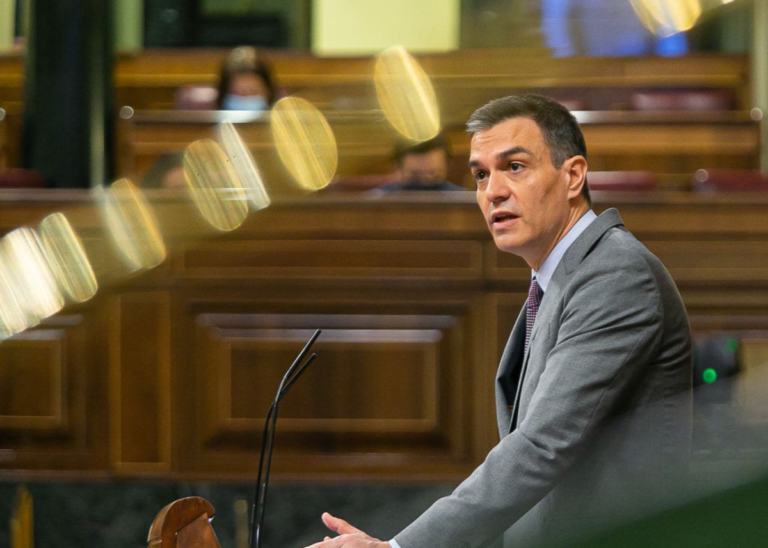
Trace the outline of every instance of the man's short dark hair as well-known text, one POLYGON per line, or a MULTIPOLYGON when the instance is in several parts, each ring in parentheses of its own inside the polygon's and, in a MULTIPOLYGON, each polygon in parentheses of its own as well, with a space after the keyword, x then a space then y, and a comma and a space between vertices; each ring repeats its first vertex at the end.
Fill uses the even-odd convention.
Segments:
MULTIPOLYGON (((575 118, 566 107, 552 99, 537 94, 511 95, 510 96, 494 100, 475 111, 470 117, 467 123, 467 130, 470 134, 489 129, 506 120, 521 117, 532 119, 541 130, 543 137, 551 152, 551 162, 558 170, 566 160, 579 154, 587 159, 587 151, 585 141, 578 123, 575 118)), ((592 205, 589 189, 585 178, 582 193, 590 206, 592 205)))
POLYGON ((439 149, 444 150, 446 155, 446 159, 450 159, 451 155, 449 144, 444 134, 440 133, 432 138, 415 144, 411 141, 400 140, 396 142, 393 155, 396 165, 401 166, 404 158, 409 155, 416 154, 424 154, 439 149))

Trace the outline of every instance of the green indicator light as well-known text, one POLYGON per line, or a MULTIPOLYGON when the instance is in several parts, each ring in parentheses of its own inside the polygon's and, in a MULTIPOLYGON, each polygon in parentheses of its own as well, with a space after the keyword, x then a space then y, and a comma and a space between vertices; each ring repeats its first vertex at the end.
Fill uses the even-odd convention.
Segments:
POLYGON ((739 346, 737 339, 733 338, 729 338, 728 340, 727 338, 726 345, 727 349, 733 353, 736 353, 738 349, 738 344, 739 346))
POLYGON ((714 369, 710 368, 709 368, 705 370, 704 371, 702 375, 702 376, 705 383, 710 384, 716 381, 717 377, 717 373, 714 369))

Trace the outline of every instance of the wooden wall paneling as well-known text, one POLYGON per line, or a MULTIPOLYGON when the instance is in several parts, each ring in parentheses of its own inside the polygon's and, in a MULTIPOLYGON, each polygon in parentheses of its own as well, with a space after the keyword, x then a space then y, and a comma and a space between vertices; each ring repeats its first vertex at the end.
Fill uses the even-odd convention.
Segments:
POLYGON ((254 471, 263 418, 283 373, 316 326, 324 330, 314 349, 320 357, 281 404, 275 474, 284 478, 306 473, 317 478, 343 474, 372 476, 457 477, 469 470, 476 461, 473 436, 474 385, 477 351, 484 343, 476 340, 483 300, 467 295, 445 299, 439 291, 428 295, 389 291, 387 299, 378 291, 323 291, 320 296, 310 289, 274 289, 266 291, 222 290, 203 296, 194 291, 187 299, 187 321, 195 335, 187 354, 196 361, 196 401, 202 402, 192 441, 187 439, 186 467, 190 473, 205 470, 223 475, 246 476, 254 471))
POLYGON ((493 241, 487 241, 483 243, 485 274, 488 279, 504 283, 508 285, 513 284, 520 287, 527 296, 528 287, 530 284, 531 269, 522 258, 499 250, 493 241))
POLYGON ((482 275, 482 245, 472 241, 442 241, 324 240, 292 240, 222 241, 194 245, 184 249, 183 262, 177 274, 184 278, 203 279, 243 279, 256 280, 271 279, 285 281, 325 281, 333 284, 343 280, 367 279, 372 280, 387 278, 392 283, 411 283, 416 280, 465 281, 479 280, 482 275))
MULTIPOLYGON (((705 283, 700 284, 677 284, 683 298, 689 317, 693 323, 694 318, 700 315, 708 316, 712 314, 736 316, 743 319, 747 327, 754 324, 757 318, 768 313, 768 291, 763 284, 746 283, 719 284, 713 287, 705 283)), ((730 329, 729 324, 722 324, 718 329, 725 330, 730 329)))
MULTIPOLYGON (((0 401, 0 467, 8 472, 54 470, 69 474, 94 473, 196 479, 245 479, 255 471, 262 416, 284 369, 316 326, 328 330, 318 349, 321 358, 286 398, 278 437, 276 474, 283 479, 339 479, 458 480, 470 471, 497 441, 493 411, 493 379, 503 347, 527 293, 530 271, 522 260, 496 250, 470 193, 442 196, 411 195, 386 199, 330 195, 281 201, 251 217, 236 232, 202 241, 189 233, 188 202, 177 194, 156 191, 150 195, 172 209, 175 221, 162 227, 174 244, 168 266, 124 282, 102 301, 71 309, 18 339, 0 343, 0 373, 24 388, 0 401), (59 340, 67 395, 62 404, 64 425, 57 430, 41 384, 28 384, 29 374, 48 375, 59 340), (12 350, 11 366, 4 368, 3 351, 12 350), (38 340, 37 330, 57 332, 38 340), (36 420, 21 424, 29 411, 36 420), (408 377, 409 383, 400 390, 399 380, 408 377)), ((629 229, 661 257, 677 281, 696 334, 731 332, 741 339, 752 363, 762 363, 760 342, 768 331, 767 224, 765 194, 596 193, 596 213, 616 204, 629 229)), ((84 191, 0 192, 0 225, 5 229, 36 222, 50 211, 65 210, 100 265, 107 252, 89 194, 84 191)))
POLYGON ((744 168, 756 168, 759 155, 759 123, 750 120, 736 121, 730 124, 720 123, 705 124, 706 116, 697 122, 661 124, 625 123, 583 124, 582 128, 590 155, 590 160, 596 159, 597 163, 591 163, 592 169, 610 169, 620 165, 625 169, 638 168, 638 159, 646 160, 644 169, 659 172, 678 172, 685 171, 691 174, 698 168, 732 167, 735 159, 740 159, 744 168), (628 160, 636 162, 629 165, 628 160))
POLYGON ((291 203, 275 203, 268 208, 250 216, 238 230, 238 234, 255 242, 262 240, 347 240, 352 242, 361 240, 418 241, 443 241, 482 242, 490 238, 487 227, 475 202, 473 192, 451 192, 440 196, 436 202, 434 193, 408 193, 398 196, 390 196, 383 199, 372 195, 348 194, 332 194, 318 195, 316 200, 305 200, 291 203))
POLYGON ((24 430, 44 435, 56 435, 66 431, 66 414, 64 409, 67 398, 65 380, 69 373, 65 371, 66 363, 63 340, 66 334, 60 329, 47 329, 24 333, 3 345, 3 377, 0 383, 5 393, 0 399, 0 428, 11 430, 24 430))
POLYGON ((98 367, 103 348, 95 335, 98 321, 92 308, 81 307, 74 313, 62 314, 46 320, 41 324, 0 343, 0 467, 5 470, 94 470, 103 469, 105 454, 102 450, 104 440, 103 387, 98 367))
POLYGON ((482 341, 482 348, 478 349, 480 357, 474 368, 475 373, 476 414, 476 423, 473 429, 476 441, 477 462, 481 462, 499 441, 496 417, 495 397, 496 375, 502 354, 517 316, 527 297, 527 293, 517 292, 515 293, 489 293, 483 298, 482 327, 482 335, 476 335, 477 340, 482 341))
POLYGON ((606 198, 595 204, 598 213, 609 207, 617 207, 626 226, 643 242, 656 240, 669 241, 709 240, 720 241, 764 241, 768 236, 765 211, 768 196, 764 193, 679 193, 659 195, 648 201, 649 195, 639 195, 635 193, 594 193, 599 197, 606 198))
POLYGON ((727 240, 719 241, 707 240, 703 241, 689 240, 661 242, 647 239, 643 243, 660 258, 679 286, 690 283, 727 284, 741 284, 753 282, 765 282, 768 278, 768 241, 739 241, 727 240))
POLYGON ((168 472, 171 467, 171 388, 170 339, 171 319, 169 294, 157 291, 128 292, 112 297, 109 308, 109 367, 110 421, 110 454, 112 468, 119 473, 149 473, 168 472))

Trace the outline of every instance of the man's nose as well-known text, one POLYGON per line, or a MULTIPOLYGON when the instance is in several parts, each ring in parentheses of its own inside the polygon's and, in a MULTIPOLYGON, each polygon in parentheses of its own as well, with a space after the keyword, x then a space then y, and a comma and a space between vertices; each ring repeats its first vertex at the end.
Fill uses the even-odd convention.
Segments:
POLYGON ((488 177, 488 182, 485 190, 486 198, 490 202, 494 203, 506 200, 509 196, 509 188, 501 173, 495 172, 491 172, 488 177))

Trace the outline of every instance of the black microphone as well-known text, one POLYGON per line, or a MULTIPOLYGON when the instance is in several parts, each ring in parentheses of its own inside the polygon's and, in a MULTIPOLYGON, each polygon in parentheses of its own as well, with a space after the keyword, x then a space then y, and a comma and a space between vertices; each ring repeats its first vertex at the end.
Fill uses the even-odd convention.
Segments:
POLYGON ((314 352, 301 366, 300 364, 321 332, 318 328, 299 354, 284 376, 279 386, 275 399, 270 406, 266 418, 263 432, 255 496, 251 519, 251 525, 248 548, 260 548, 260 534, 263 527, 269 479, 279 402, 317 356, 314 352))

